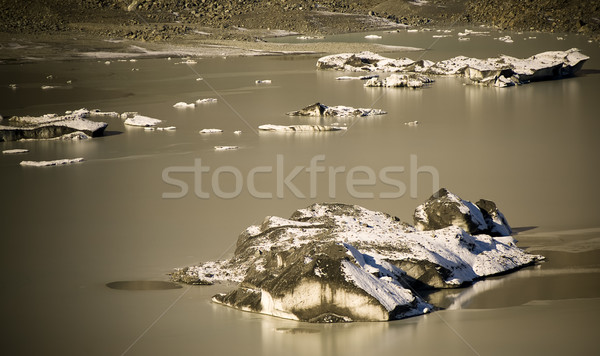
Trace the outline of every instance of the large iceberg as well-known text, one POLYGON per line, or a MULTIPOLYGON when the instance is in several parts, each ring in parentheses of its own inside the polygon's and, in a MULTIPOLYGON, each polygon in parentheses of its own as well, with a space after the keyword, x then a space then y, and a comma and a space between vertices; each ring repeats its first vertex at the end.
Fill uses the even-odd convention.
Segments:
MULTIPOLYGON (((484 277, 506 272, 538 261, 544 257, 526 253, 515 245, 514 240, 509 236, 494 237, 486 234, 472 235, 459 226, 452 225, 433 230, 423 231, 401 221, 397 217, 358 206, 335 203, 320 203, 298 210, 288 219, 274 216, 267 216, 261 224, 250 226, 239 236, 234 256, 227 260, 209 262, 176 270, 172 276, 174 280, 194 284, 211 284, 218 281, 239 282, 238 287, 231 292, 214 296, 213 301, 240 309, 297 320, 319 322, 392 320, 425 313, 434 309, 414 292, 416 288, 452 288, 462 286, 484 277)), ((484 216, 480 224, 486 224, 484 216)))
MULTIPOLYGON (((0 141, 12 141, 24 139, 46 139, 55 138, 79 132, 91 137, 102 136, 108 124, 103 122, 97 122, 86 119, 92 115, 89 110, 83 109, 79 109, 64 115, 49 114, 36 117, 30 116, 12 117, 8 119, 8 125, 0 125, 0 141)), ((93 115, 98 116, 98 112, 93 115)))
POLYGON ((317 67, 321 69, 331 69, 349 71, 402 73, 416 73, 430 75, 446 75, 463 76, 475 83, 491 85, 502 87, 540 80, 557 79, 572 75, 578 71, 589 58, 575 47, 565 51, 551 51, 540 53, 524 59, 503 55, 493 58, 482 59, 459 56, 445 60, 434 62, 427 60, 413 60, 408 58, 392 59, 371 52, 345 53, 326 56, 317 60, 317 67))

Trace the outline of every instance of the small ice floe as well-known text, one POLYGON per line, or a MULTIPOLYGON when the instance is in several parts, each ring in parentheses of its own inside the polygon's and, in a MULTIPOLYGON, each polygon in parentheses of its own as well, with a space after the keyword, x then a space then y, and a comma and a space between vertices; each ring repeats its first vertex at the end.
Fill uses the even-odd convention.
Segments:
POLYGON ((412 33, 416 33, 420 31, 417 29, 409 29, 405 32, 412 33))
POLYGON ((419 74, 407 73, 409 74, 393 74, 386 78, 382 80, 378 78, 371 79, 367 81, 364 85, 366 87, 406 87, 415 89, 416 88, 420 88, 429 83, 433 83, 434 80, 426 76, 419 74))
POLYGON ((27 153, 30 151, 27 149, 10 149, 6 150, 3 150, 2 153, 5 154, 20 154, 27 153))
POLYGON ((559 36, 555 39, 560 40, 564 40, 564 37, 559 36))
POLYGON ((14 90, 17 89, 17 84, 9 84, 9 87, 14 90))
POLYGON ((417 121, 412 121, 408 122, 403 123, 408 126, 415 126, 419 125, 419 122, 417 121))
POLYGON ((107 118, 105 117, 112 118, 119 118, 120 116, 121 115, 116 112, 104 112, 97 109, 93 109, 95 110, 90 110, 89 115, 91 117, 102 117, 107 118))
POLYGON ((196 100, 196 104, 200 104, 215 103, 218 101, 216 98, 203 98, 205 99, 200 99, 196 100))
POLYGON ((255 83, 258 84, 271 84, 272 81, 270 80, 256 80, 255 83))
POLYGON ((452 37, 452 35, 445 34, 443 35, 432 35, 432 38, 443 38, 452 37))
POLYGON ((46 90, 58 88, 58 86, 46 85, 42 85, 41 88, 42 90, 46 90))
POLYGON ((336 80, 366 80, 379 77, 379 75, 367 75, 365 76, 344 76, 336 77, 336 80))
POLYGON ((106 65, 110 65, 111 63, 111 61, 105 61, 104 64, 106 65))
POLYGON ((386 112, 380 109, 368 108, 355 108, 341 105, 335 106, 328 106, 318 102, 296 111, 288 112, 287 115, 292 116, 334 116, 339 117, 362 116, 369 116, 386 114, 386 112))
POLYGON ((237 131, 232 132, 237 135, 241 135, 242 133, 242 131, 240 130, 235 130, 237 131))
POLYGON ((529 36, 528 39, 530 40, 537 39, 537 37, 535 36, 529 36))
POLYGON ((132 68, 131 70, 132 72, 137 71, 139 71, 139 68, 132 68))
POLYGON ((512 36, 506 35, 508 36, 499 37, 498 40, 506 43, 512 43, 515 41, 510 37, 512 36))
POLYGON ((159 131, 172 131, 176 130, 176 127, 174 126, 170 126, 166 127, 157 127, 156 129, 159 131))
POLYGON ((201 134, 209 134, 222 133, 223 131, 222 129, 210 128, 206 129, 203 129, 198 132, 201 134))
POLYGON ((459 37, 458 40, 461 41, 468 41, 471 39, 468 37, 459 37))
POLYGON ((72 84, 72 80, 68 80, 67 79, 66 84, 72 84))
POLYGON ((238 146, 214 146, 215 151, 221 151, 236 150, 240 147, 238 146))
POLYGON ((180 62, 174 64, 185 64, 190 65, 197 64, 197 61, 191 59, 187 59, 181 62, 180 62))
POLYGON ((49 75, 45 77, 47 78, 45 79, 49 79, 49 80, 53 79, 53 75, 49 75))
POLYGON ((131 118, 139 114, 137 113, 139 112, 123 112, 120 116, 120 118, 124 120, 128 118, 131 118))
POLYGON ((298 36, 297 39, 304 40, 309 40, 320 39, 324 39, 324 36, 298 36))
POLYGON ((287 132, 311 132, 332 131, 336 131, 345 130, 345 127, 340 127, 317 125, 280 125, 266 124, 264 125, 260 125, 257 129, 264 131, 287 132))
POLYGON ((380 39, 383 37, 379 35, 367 35, 363 38, 368 39, 380 39))
POLYGON ((163 121, 161 120, 140 115, 135 115, 135 116, 131 118, 127 118, 124 123, 124 124, 132 126, 148 127, 157 125, 159 123, 163 121))
POLYGON ((67 165, 84 161, 84 158, 78 157, 80 158, 68 159, 63 159, 48 161, 21 161, 20 164, 22 166, 39 167, 52 166, 67 165))
POLYGON ((488 36, 490 32, 488 31, 477 31, 466 29, 465 28, 464 32, 458 32, 458 36, 460 37, 469 36, 488 36))
POLYGON ((194 108, 196 104, 194 103, 177 102, 177 103, 172 106, 175 108, 185 109, 188 108, 194 108))
POLYGON ((137 62, 137 59, 130 59, 129 62, 137 62))
POLYGON ((201 77, 199 77, 195 79, 197 80, 195 81, 201 81, 205 79, 201 77))

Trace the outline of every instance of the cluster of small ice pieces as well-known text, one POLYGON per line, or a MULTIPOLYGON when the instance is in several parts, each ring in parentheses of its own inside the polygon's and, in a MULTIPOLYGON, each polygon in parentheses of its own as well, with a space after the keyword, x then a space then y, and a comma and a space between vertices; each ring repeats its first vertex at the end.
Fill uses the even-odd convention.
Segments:
MULTIPOLYGON (((326 56, 318 59, 317 64, 318 69, 331 69, 355 72, 373 72, 406 73, 425 75, 446 75, 466 77, 473 83, 503 87, 511 86, 537 80, 556 79, 572 75, 580 69, 589 57, 581 53, 579 49, 574 48, 564 51, 550 51, 537 54, 528 58, 522 59, 504 55, 495 58, 481 59, 459 56, 449 59, 436 62, 425 60, 414 60, 407 58, 401 58, 395 59, 382 56, 373 52, 345 53, 326 56)), ((380 79, 372 82, 379 83, 380 79)))
POLYGON ((418 88, 422 88, 426 84, 432 83, 435 81, 428 77, 421 74, 415 73, 408 73, 404 74, 392 74, 382 80, 377 77, 369 80, 363 85, 366 87, 399 87, 418 88))

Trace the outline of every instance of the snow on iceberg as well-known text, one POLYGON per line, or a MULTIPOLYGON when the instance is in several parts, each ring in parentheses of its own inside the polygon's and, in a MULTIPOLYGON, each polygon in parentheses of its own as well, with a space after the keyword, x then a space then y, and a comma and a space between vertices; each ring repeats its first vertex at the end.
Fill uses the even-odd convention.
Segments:
POLYGON ((346 53, 326 56, 317 60, 317 67, 321 69, 332 69, 348 71, 379 72, 391 72, 418 73, 428 75, 447 75, 467 77, 474 83, 504 87, 538 80, 557 79, 572 75, 578 71, 589 58, 578 49, 573 48, 565 51, 551 51, 540 53, 524 59, 520 59, 504 55, 494 58, 482 59, 460 56, 436 62, 425 60, 414 61, 407 58, 394 59, 381 56, 372 52, 346 53))
POLYGON ((90 111, 85 109, 80 109, 64 115, 48 114, 35 117, 32 116, 12 117, 8 119, 9 126, 0 125, 0 142, 5 141, 12 141, 26 139, 51 139, 74 133, 79 131, 90 137, 102 136, 108 124, 103 122, 97 122, 86 119, 90 116, 90 111))
MULTIPOLYGON (((483 277, 506 272, 542 260, 542 256, 529 254, 517 247, 510 236, 495 237, 485 234, 473 235, 454 225, 426 231, 421 231, 393 216, 354 205, 335 203, 320 203, 298 210, 288 219, 268 215, 261 224, 250 226, 239 235, 234 256, 228 260, 207 262, 199 265, 176 270, 172 275, 173 280, 194 284, 211 284, 218 281, 242 282, 236 290, 212 297, 215 302, 246 310, 297 320, 317 322, 332 322, 390 320, 426 313, 434 308, 412 292, 415 288, 453 288, 468 284, 483 277)), ((471 206, 455 195, 448 196, 452 204, 457 204, 459 214, 474 214, 471 206)), ((487 224, 487 219, 481 211, 479 225, 487 224)), ((496 209, 495 204, 484 207, 490 210, 496 209)), ((439 212, 444 213, 444 206, 438 206, 439 212)), ((498 214, 497 221, 502 222, 498 214)))

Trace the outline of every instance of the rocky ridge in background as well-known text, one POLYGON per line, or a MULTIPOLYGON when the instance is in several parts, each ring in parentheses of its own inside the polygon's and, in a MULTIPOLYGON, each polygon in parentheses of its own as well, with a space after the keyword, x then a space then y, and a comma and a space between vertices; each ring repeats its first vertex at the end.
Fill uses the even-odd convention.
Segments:
POLYGON ((250 0, 100 0, 40 0, 34 1, 2 0, 0 4, 0 33, 27 34, 76 33, 105 37, 118 37, 147 41, 160 41, 171 40, 185 34, 193 34, 200 28, 214 29, 204 36, 215 39, 232 39, 255 40, 262 36, 246 31, 254 29, 277 29, 308 34, 326 34, 365 31, 397 25, 423 26, 430 25, 441 26, 486 24, 506 29, 573 32, 594 35, 600 30, 600 11, 599 0, 580 2, 558 0, 501 1, 497 0, 431 0, 427 2, 412 0, 343 0, 339 1, 327 0, 272 0, 268 1, 250 0))

